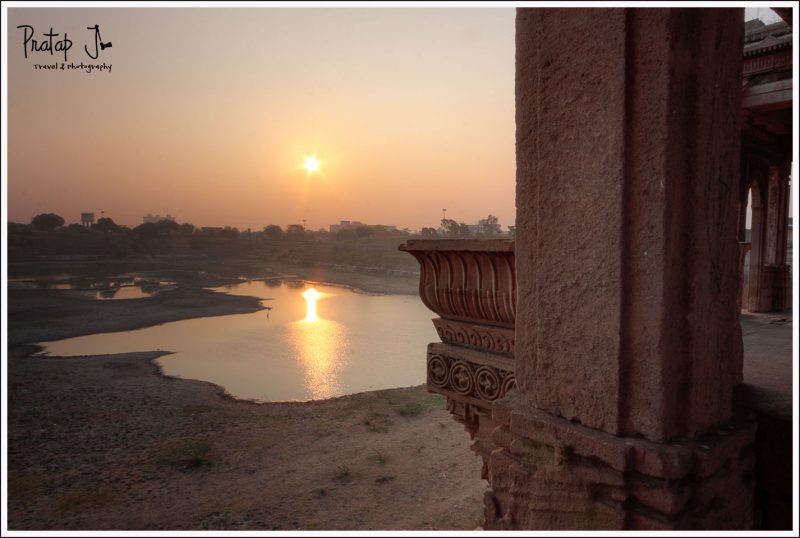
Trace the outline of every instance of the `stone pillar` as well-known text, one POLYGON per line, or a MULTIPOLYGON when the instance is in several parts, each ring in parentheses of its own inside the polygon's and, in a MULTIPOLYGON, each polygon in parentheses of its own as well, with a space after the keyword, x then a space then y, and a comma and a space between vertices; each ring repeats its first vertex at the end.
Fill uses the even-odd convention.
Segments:
POLYGON ((749 242, 739 241, 739 261, 738 265, 739 273, 739 281, 737 301, 737 311, 741 311, 743 304, 744 276, 745 261, 751 248, 751 243, 749 242))
POLYGON ((763 311, 762 301, 763 297, 762 289, 764 258, 764 239, 766 226, 765 222, 766 212, 762 203, 763 195, 762 183, 755 179, 751 185, 751 247, 749 267, 749 278, 747 294, 747 310, 755 312, 763 311))
POLYGON ((742 344, 737 312, 740 107, 743 18, 742 9, 518 9, 516 48, 517 157, 517 303, 515 369, 517 388, 492 405, 495 445, 489 461, 490 491, 486 498, 487 529, 673 528, 749 528, 752 522, 754 424, 749 416, 733 416, 732 393, 742 374, 742 344))
POLYGON ((789 208, 789 203, 791 196, 790 173, 791 175, 791 162, 787 162, 780 168, 781 178, 781 189, 782 201, 780 205, 781 215, 779 221, 779 239, 777 264, 787 265, 787 253, 788 243, 787 241, 789 232, 788 228, 789 208))
POLYGON ((761 311, 779 311, 788 307, 788 297, 791 293, 789 268, 786 264, 786 257, 788 225, 788 166, 770 166, 768 174, 768 192, 766 208, 766 230, 764 239, 765 259, 762 269, 762 296, 758 302, 761 311))
POLYGON ((788 222, 788 203, 789 199, 788 180, 789 165, 766 167, 763 181, 754 180, 752 184, 752 218, 751 227, 752 249, 750 260, 750 273, 747 297, 747 310, 755 312, 779 311, 788 308, 791 294, 791 276, 786 261, 788 222))
POLYGON ((768 169, 767 180, 767 206, 765 238, 765 263, 774 265, 778 264, 779 248, 779 238, 782 235, 779 230, 779 221, 781 217, 781 203, 783 198, 781 190, 781 181, 778 167, 772 166, 768 169))

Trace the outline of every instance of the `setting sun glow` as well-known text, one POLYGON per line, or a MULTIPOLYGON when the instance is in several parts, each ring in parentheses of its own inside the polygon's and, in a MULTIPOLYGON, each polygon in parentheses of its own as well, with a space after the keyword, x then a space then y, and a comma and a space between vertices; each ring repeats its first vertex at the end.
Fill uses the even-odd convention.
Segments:
POLYGON ((309 174, 311 174, 318 171, 320 164, 318 160, 313 156, 305 158, 304 167, 309 174))

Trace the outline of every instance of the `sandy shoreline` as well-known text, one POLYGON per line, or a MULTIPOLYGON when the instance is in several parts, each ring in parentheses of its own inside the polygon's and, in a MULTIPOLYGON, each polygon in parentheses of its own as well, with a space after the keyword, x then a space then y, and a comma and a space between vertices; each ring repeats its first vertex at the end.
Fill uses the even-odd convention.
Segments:
MULTIPOLYGON (((467 434, 443 409, 443 400, 419 387, 363 393, 320 402, 260 404, 233 399, 212 383, 162 376, 155 361, 164 351, 63 359, 28 355, 35 349, 31 343, 112 330, 125 330, 192 317, 257 311, 262 308, 258 300, 185 287, 136 301, 95 301, 49 290, 9 291, 9 525, 10 529, 474 529, 481 521, 484 482, 480 478, 480 459, 471 453, 467 434)), ((360 287, 357 274, 324 281, 385 294, 408 286, 407 279, 388 279, 383 287, 376 276, 360 287)), ((313 272, 276 269, 315 281, 313 272)))

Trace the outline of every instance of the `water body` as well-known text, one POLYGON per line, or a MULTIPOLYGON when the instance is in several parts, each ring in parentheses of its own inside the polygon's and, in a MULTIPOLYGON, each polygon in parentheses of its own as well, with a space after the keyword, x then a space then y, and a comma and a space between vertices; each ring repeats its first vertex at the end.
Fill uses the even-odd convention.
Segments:
POLYGON ((8 285, 9 289, 14 290, 39 289, 58 290, 81 292, 91 292, 90 296, 98 300, 114 300, 137 299, 149 297, 160 291, 176 284, 176 282, 171 280, 152 279, 128 275, 110 277, 80 276, 65 274, 61 274, 50 278, 37 278, 33 277, 10 279, 8 285))
POLYGON ((359 392, 417 385, 425 382, 425 346, 438 338, 430 320, 434 315, 414 296, 360 294, 345 288, 292 281, 249 281, 215 290, 227 293, 259 297, 269 310, 253 313, 183 320, 137 330, 84 336, 44 344, 46 353, 61 356, 91 355, 167 349, 176 353, 157 359, 166 375, 209 381, 222 386, 235 397, 263 401, 303 401, 328 398, 359 392), (309 300, 307 290, 312 287, 317 293, 315 300, 309 300))

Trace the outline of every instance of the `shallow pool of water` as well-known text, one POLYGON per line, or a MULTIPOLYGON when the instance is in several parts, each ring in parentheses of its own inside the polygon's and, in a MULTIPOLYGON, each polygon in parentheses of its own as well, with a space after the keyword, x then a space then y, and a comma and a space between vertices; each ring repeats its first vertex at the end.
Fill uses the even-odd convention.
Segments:
POLYGON ((323 399, 352 393, 422 384, 425 380, 425 357, 427 343, 438 340, 431 321, 433 314, 414 296, 360 294, 344 288, 293 281, 268 280, 248 282, 216 289, 227 293, 259 297, 269 309, 254 313, 184 320, 132 331, 97 334, 43 344, 47 353, 60 356, 105 354, 166 349, 176 353, 157 359, 166 375, 210 381, 222 386, 235 397, 265 401, 274 401, 323 399), (312 302, 302 295, 312 286, 319 295, 312 302))

